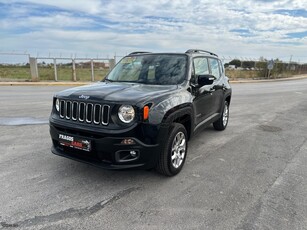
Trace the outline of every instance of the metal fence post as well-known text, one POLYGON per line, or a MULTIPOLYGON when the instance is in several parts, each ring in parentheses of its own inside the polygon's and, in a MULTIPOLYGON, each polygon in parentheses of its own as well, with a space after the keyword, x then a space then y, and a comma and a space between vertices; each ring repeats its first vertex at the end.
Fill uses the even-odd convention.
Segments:
POLYGON ((112 70, 114 68, 115 64, 115 59, 109 59, 109 69, 112 70))
POLYGON ((37 64, 37 59, 35 58, 29 57, 30 68, 31 76, 32 81, 38 81, 39 79, 38 69, 37 64))
POLYGON ((53 59, 54 63, 54 75, 55 81, 58 81, 57 71, 56 58, 53 59))
POLYGON ((92 82, 95 81, 94 74, 94 63, 92 58, 91 61, 91 80, 92 82))
POLYGON ((73 81, 77 81, 76 72, 75 59, 72 59, 72 79, 73 81))

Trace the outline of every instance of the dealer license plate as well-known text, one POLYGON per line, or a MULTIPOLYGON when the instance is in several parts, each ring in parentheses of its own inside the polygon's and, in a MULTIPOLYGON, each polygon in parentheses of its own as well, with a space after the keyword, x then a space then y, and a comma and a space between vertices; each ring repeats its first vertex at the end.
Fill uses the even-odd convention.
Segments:
POLYGON ((59 144, 63 146, 71 147, 72 148, 81 150, 89 152, 90 150, 91 152, 91 141, 86 139, 79 138, 72 136, 64 134, 59 134, 59 144))

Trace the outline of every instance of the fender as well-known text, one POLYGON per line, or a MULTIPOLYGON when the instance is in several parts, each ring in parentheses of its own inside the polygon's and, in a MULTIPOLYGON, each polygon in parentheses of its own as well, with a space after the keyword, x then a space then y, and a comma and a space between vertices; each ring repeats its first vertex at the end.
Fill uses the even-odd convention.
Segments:
MULTIPOLYGON (((229 105, 230 105, 231 100, 232 90, 231 89, 227 89, 225 93, 224 92, 223 100, 223 104, 224 102, 228 96, 229 98, 230 96, 229 105)), ((224 110, 224 104, 220 109, 219 113, 220 113, 221 116, 222 114, 222 113, 224 110)))
POLYGON ((174 112, 182 108, 189 107, 193 108, 192 107, 192 99, 193 101, 192 95, 184 88, 182 88, 167 97, 163 98, 163 100, 159 102, 153 101, 153 105, 150 109, 149 114, 149 123, 155 125, 160 125, 165 119, 167 117, 174 112))
POLYGON ((224 95, 224 99, 225 101, 227 97, 230 97, 229 103, 229 105, 231 100, 232 90, 231 89, 227 89, 224 95))
POLYGON ((190 139, 193 134, 194 120, 193 118, 194 114, 192 106, 192 104, 184 104, 186 105, 181 105, 178 107, 168 111, 167 112, 163 118, 163 119, 160 125, 159 136, 163 138, 160 140, 164 143, 165 137, 166 139, 169 132, 169 128, 173 122, 177 122, 176 121, 180 123, 185 124, 188 134, 189 138, 190 139))
MULTIPOLYGON (((193 117, 194 115, 192 104, 186 104, 184 105, 178 106, 176 109, 176 107, 168 111, 167 112, 163 118, 162 123, 161 121, 161 126, 167 126, 167 127, 176 120, 186 115, 190 116, 191 120, 191 123, 194 123, 193 117)), ((192 125, 191 127, 193 127, 192 125)))

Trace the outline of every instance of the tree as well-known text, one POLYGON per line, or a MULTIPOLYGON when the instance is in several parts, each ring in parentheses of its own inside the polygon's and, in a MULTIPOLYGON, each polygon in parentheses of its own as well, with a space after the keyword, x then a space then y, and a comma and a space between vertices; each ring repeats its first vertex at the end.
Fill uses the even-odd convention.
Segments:
POLYGON ((253 61, 243 61, 242 64, 242 68, 246 68, 250 69, 255 67, 255 62, 253 61))
POLYGON ((236 69, 238 67, 241 67, 241 61, 237 59, 233 59, 233 60, 229 62, 229 65, 235 65, 236 69))

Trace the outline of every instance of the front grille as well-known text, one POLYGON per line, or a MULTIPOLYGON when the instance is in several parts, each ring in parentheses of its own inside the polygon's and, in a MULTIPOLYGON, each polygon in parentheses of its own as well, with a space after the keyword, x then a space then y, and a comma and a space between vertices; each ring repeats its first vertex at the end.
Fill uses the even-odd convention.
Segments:
POLYGON ((74 121, 83 122, 90 124, 101 125, 99 124, 105 125, 109 125, 110 107, 109 105, 104 105, 93 103, 89 103, 73 101, 65 100, 60 100, 60 110, 59 112, 60 118, 74 121))

